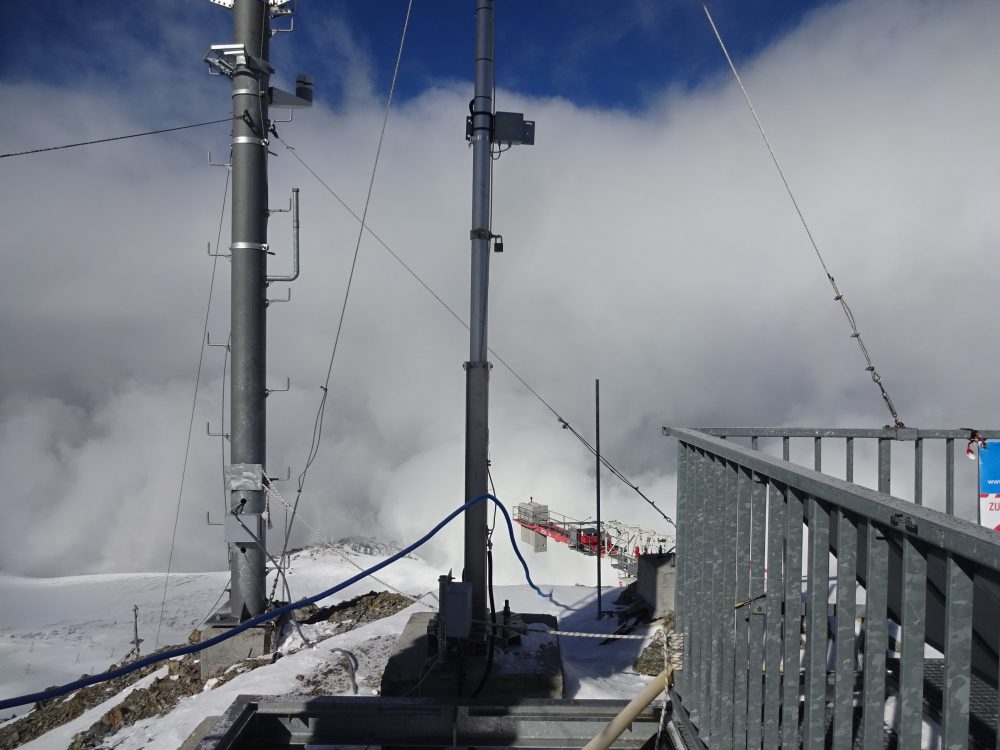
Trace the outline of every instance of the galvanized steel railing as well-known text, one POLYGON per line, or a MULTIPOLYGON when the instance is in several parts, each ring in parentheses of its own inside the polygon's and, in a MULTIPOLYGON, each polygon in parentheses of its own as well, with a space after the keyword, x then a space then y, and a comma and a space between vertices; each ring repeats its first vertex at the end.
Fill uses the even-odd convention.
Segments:
MULTIPOLYGON (((940 720, 944 748, 970 747, 970 682, 996 687, 1000 621, 1000 535, 957 518, 799 466, 700 431, 664 427, 664 434, 678 438, 677 533, 678 577, 675 625, 685 636, 684 665, 673 694, 679 717, 689 720, 701 741, 710 748, 739 748, 884 746, 887 686, 898 701, 898 748, 921 748, 922 721, 927 714, 940 720), (924 690, 925 642, 944 653, 942 698, 930 700, 924 690), (887 659, 890 620, 902 626, 899 660, 887 659), (831 604, 831 554, 837 589, 831 604), (856 619, 863 614, 865 624, 857 631, 856 619)), ((801 431, 818 441, 826 437, 891 439, 883 431, 801 431)), ((963 439, 967 434, 920 430, 914 438, 963 439)), ((787 440, 800 432, 756 430, 758 436, 783 437, 787 440)), ((993 745, 996 719, 994 711, 989 741, 993 745)), ((730 437, 742 432, 719 429, 730 437)))
MULTIPOLYGON (((754 449, 758 449, 760 440, 781 440, 782 458, 789 461, 792 439, 809 439, 813 442, 812 467, 817 471, 822 471, 824 441, 843 441, 845 458, 844 477, 848 482, 855 482, 855 446, 870 441, 877 442, 877 482, 875 488, 887 494, 891 494, 892 468, 892 447, 894 443, 912 443, 913 486, 912 500, 922 506, 927 483, 925 475, 925 445, 944 443, 943 510, 950 515, 955 515, 956 466, 955 461, 956 450, 963 451, 968 443, 976 438, 989 439, 1000 439, 1000 430, 934 430, 907 428, 855 429, 718 427, 714 428, 694 428, 700 433, 725 438, 749 438, 754 449)), ((969 465, 968 472, 969 486, 975 482, 975 466, 969 465)), ((941 495, 932 489, 931 494, 941 495)))

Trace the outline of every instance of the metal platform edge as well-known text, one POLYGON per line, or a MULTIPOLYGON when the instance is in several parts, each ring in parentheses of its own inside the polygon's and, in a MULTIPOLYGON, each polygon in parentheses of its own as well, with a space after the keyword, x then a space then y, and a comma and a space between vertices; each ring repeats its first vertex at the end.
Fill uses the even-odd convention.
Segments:
MULTIPOLYGON (((236 750, 240 748, 285 748, 309 745, 442 746, 581 748, 627 705, 627 700, 577 700, 531 699, 507 702, 492 700, 451 700, 436 698, 342 697, 284 698, 240 695, 197 745, 197 750, 236 750)), ((613 746, 617 748, 640 748, 658 732, 662 700, 646 708, 613 746)))

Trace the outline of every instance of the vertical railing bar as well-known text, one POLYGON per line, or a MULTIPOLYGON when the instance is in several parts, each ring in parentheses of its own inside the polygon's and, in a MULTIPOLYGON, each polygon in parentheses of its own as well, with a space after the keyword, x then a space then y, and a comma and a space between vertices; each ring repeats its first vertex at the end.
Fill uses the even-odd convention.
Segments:
MULTIPOLYGON (((995 740, 994 744, 995 750, 1000 750, 1000 689, 998 689, 995 701, 995 707, 997 715, 997 718, 994 726, 995 740)), ((1000 674, 1000 658, 998 658, 998 674, 1000 674)), ((997 650, 998 657, 1000 657, 1000 647, 997 650)))
POLYGON ((702 662, 703 666, 702 701, 702 710, 700 716, 699 735, 710 743, 712 728, 712 713, 714 705, 713 687, 712 683, 714 662, 713 658, 714 640, 713 627, 716 614, 714 605, 716 534, 714 527, 715 515, 715 469, 718 458, 709 452, 706 464, 706 492, 704 497, 705 515, 703 520, 704 532, 702 547, 704 558, 704 567, 705 585, 703 593, 705 616, 702 622, 702 662))
POLYGON ((923 668, 926 612, 926 581, 927 561, 923 550, 916 539, 905 533, 898 536, 902 549, 903 584, 902 601, 902 644, 900 666, 900 703, 899 748, 915 748, 920 747, 923 710, 923 668))
POLYGON ((782 715, 782 748, 798 748, 800 744, 798 731, 800 687, 799 683, 802 624, 802 554, 803 532, 803 499, 799 491, 789 488, 786 494, 786 562, 784 572, 785 594, 783 684, 782 715))
POLYGON ((921 506, 923 495, 922 491, 923 483, 923 438, 917 438, 914 442, 914 503, 921 506))
MULTIPOLYGON (((734 702, 733 745, 736 750, 745 750, 747 746, 748 691, 749 635, 749 610, 747 605, 734 610, 736 641, 734 659, 734 702)), ((752 508, 751 495, 752 478, 748 469, 738 467, 738 514, 736 600, 740 602, 747 600, 750 595, 751 512, 752 508)))
POLYGON ((887 438, 878 438, 878 491, 886 494, 890 494, 891 476, 891 440, 887 438))
POLYGON ((724 503, 725 481, 724 459, 718 457, 713 466, 713 499, 712 504, 713 516, 710 520, 709 527, 712 531, 711 547, 713 553, 711 638, 710 697, 710 735, 713 746, 718 746, 718 739, 721 733, 721 712, 723 701, 721 690, 723 665, 722 660, 722 645, 728 613, 724 599, 724 547, 727 543, 725 536, 725 512, 724 503))
MULTIPOLYGON (((678 446, 677 511, 677 531, 675 543, 675 556, 677 568, 677 578, 675 612, 675 632, 682 634, 685 663, 690 661, 690 655, 687 641, 689 632, 688 589, 690 583, 687 571, 690 556, 686 537, 691 531, 687 519, 687 515, 690 496, 690 446, 679 441, 678 446)), ((688 695, 688 671, 682 669, 677 674, 675 680, 675 688, 682 697, 688 695)))
POLYGON ((882 530, 871 521, 864 521, 867 567, 865 574, 866 594, 864 638, 863 692, 862 701, 863 710, 862 747, 881 747, 884 740, 884 717, 886 654, 888 635, 887 611, 888 543, 882 530))
POLYGON ((725 503, 724 514, 725 518, 724 549, 724 610, 720 618, 726 626, 723 636, 722 675, 722 683, 720 693, 722 708, 720 720, 721 734, 718 739, 718 747, 722 750, 731 750, 733 743, 735 665, 735 614, 734 605, 736 601, 737 552, 735 542, 738 532, 738 466, 729 462, 725 462, 725 503))
POLYGON ((814 437, 814 468, 816 472, 822 471, 822 437, 814 437))
POLYGON ((972 626, 973 606, 973 578, 957 558, 948 552, 946 576, 945 672, 943 689, 942 724, 943 748, 964 748, 968 742, 969 732, 972 626))
POLYGON ((759 449, 759 439, 757 435, 753 435, 751 438, 751 447, 754 451, 759 449))
POLYGON ((697 565, 699 578, 697 616, 694 626, 696 654, 695 659, 697 686, 696 711, 693 718, 699 729, 699 735, 706 729, 707 716, 709 651, 710 647, 705 633, 710 616, 708 591, 710 591, 710 558, 707 552, 708 541, 706 523, 711 457, 707 452, 702 451, 699 464, 699 487, 696 518, 698 551, 697 565))
POLYGON ((946 507, 945 512, 949 515, 954 515, 954 492, 955 486, 954 463, 954 438, 947 438, 945 441, 946 485, 946 507))
POLYGON ((790 439, 787 435, 782 438, 782 456, 783 460, 788 461, 790 460, 790 439))
POLYGON ((707 453, 705 464, 705 486, 702 521, 703 578, 702 609, 703 615, 700 623, 701 663, 701 710, 699 716, 699 737, 710 738, 712 703, 713 705, 712 682, 713 621, 715 616, 713 609, 714 563, 714 531, 712 524, 714 493, 714 470, 716 458, 712 453, 707 453))
POLYGON ((785 593, 782 581, 784 559, 786 486, 770 481, 767 490, 768 500, 767 537, 768 541, 766 585, 766 628, 764 690, 764 723, 763 748, 777 748, 780 742, 779 724, 781 703, 782 652, 782 615, 785 593))
POLYGON ((816 498, 811 496, 806 499, 807 515, 809 527, 808 558, 806 686, 803 747, 812 750, 823 750, 825 741, 827 663, 827 638, 828 624, 827 609, 829 593, 829 512, 816 498))
POLYGON ((699 521, 699 509, 702 503, 702 488, 701 475, 704 456, 701 449, 692 447, 690 475, 691 498, 687 515, 687 527, 690 531, 688 548, 690 552, 687 569, 689 598, 688 619, 688 631, 685 635, 685 650, 689 660, 685 662, 686 682, 688 691, 686 708, 693 723, 697 723, 700 706, 700 663, 699 622, 702 615, 701 609, 702 595, 702 573, 701 562, 703 551, 700 543, 701 525, 699 521))
POLYGON ((853 483, 854 479, 854 437, 849 437, 845 439, 846 447, 846 468, 845 477, 847 482, 853 483))
POLYGON ((839 508, 834 515, 838 529, 837 540, 836 645, 834 696, 833 750, 850 750, 853 740, 853 699, 855 656, 856 581, 857 561, 857 530, 854 522, 846 512, 839 508))
POLYGON ((753 473, 751 484, 751 544, 750 597, 754 600, 747 605, 750 615, 747 727, 747 746, 753 750, 761 748, 762 738, 763 656, 764 617, 762 604, 765 585, 764 579, 766 530, 765 522, 767 485, 765 477, 753 473))

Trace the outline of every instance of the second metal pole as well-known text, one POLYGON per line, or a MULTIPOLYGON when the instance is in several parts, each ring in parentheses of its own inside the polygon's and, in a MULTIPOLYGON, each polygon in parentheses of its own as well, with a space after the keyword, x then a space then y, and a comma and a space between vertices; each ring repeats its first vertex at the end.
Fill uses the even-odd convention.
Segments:
MULTIPOLYGON (((465 496, 468 501, 487 493, 489 364, 487 360, 487 321, 490 241, 491 231, 490 200, 492 160, 493 98, 493 35, 494 13, 493 0, 476 0, 475 86, 472 107, 473 184, 471 233, 470 356, 466 365, 466 417, 465 496)), ((463 580, 472 584, 472 620, 485 622, 487 618, 486 573, 487 503, 482 502, 465 512, 465 540, 463 580)))

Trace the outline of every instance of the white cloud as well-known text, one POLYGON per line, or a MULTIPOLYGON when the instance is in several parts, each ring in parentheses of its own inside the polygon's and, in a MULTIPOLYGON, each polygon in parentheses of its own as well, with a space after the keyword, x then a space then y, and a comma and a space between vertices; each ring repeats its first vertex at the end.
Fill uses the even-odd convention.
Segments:
MULTIPOLYGON (((538 121, 537 144, 506 153, 496 164, 495 227, 506 238, 506 252, 492 260, 491 345, 577 428, 591 435, 594 377, 602 382, 602 442, 607 453, 670 513, 673 445, 659 435, 660 424, 883 425, 888 418, 734 84, 722 77, 691 91, 668 90, 644 112, 607 112, 501 91, 504 106, 538 121)), ((210 267, 203 243, 215 237, 224 175, 204 167, 204 150, 223 153, 227 137, 221 130, 8 160, 2 165, 5 291, 0 299, 3 399, 0 448, 6 482, 0 567, 38 573, 104 569, 162 569, 166 562, 210 267)), ((904 421, 924 427, 992 426, 1000 415, 992 389, 998 358, 988 305, 995 285, 1000 162, 993 133, 1000 109, 993 92, 1000 19, 992 3, 900 2, 841 3, 810 14, 803 26, 745 65, 746 81, 832 271, 846 295, 904 421)), ((323 444, 303 497, 303 514, 332 537, 368 532, 409 542, 460 501, 466 332, 375 243, 365 237, 334 372, 323 444)), ((448 84, 407 102, 392 114, 368 220, 382 238, 463 316, 467 314, 470 155, 462 138, 468 91, 448 84)), ((269 316, 270 377, 275 384, 291 376, 294 391, 269 398, 269 471, 301 470, 356 237, 356 224, 277 143, 270 168, 272 204, 282 204, 291 186, 302 187, 302 274, 289 305, 272 306, 269 316)), ((498 493, 511 505, 531 495, 565 514, 590 514, 593 460, 499 364, 492 374, 492 459, 498 493)), ((340 48, 353 61, 347 103, 336 113, 319 106, 279 130, 300 155, 360 212, 381 120, 381 104, 369 92, 369 54, 344 34, 340 48)), ((202 434, 205 421, 219 425, 222 355, 207 353, 175 565, 183 569, 218 566, 224 555, 220 529, 203 526, 205 511, 221 506, 218 444, 202 434)), ((26 95, 26 88, 0 84, 0 94, 24 103, 0 143, 6 151, 25 143, 72 141, 79 121, 126 133, 140 120, 123 92, 87 90, 26 95)), ((655 524, 657 519, 633 493, 606 480, 606 516, 655 524)), ((211 329, 215 339, 226 338, 228 264, 222 262, 211 329)), ((287 268, 288 219, 276 215, 270 224, 276 267, 287 268)), ((438 565, 462 566, 455 533, 428 553, 438 565)), ((501 579, 518 577, 506 552, 501 579)))

